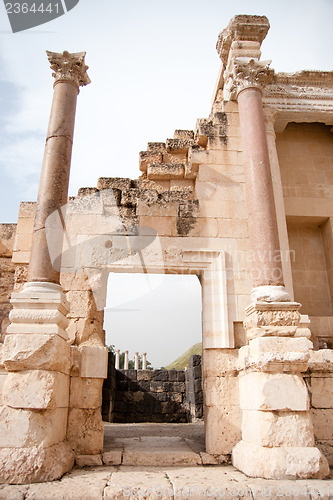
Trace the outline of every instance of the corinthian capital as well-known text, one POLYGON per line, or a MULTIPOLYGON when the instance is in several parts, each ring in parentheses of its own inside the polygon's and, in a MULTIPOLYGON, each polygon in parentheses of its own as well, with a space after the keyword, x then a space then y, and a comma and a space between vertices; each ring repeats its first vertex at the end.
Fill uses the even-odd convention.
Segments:
POLYGON ((78 87, 88 85, 91 81, 86 72, 88 68, 85 64, 85 52, 74 53, 70 53, 65 50, 62 54, 47 51, 46 50, 51 69, 55 72, 51 75, 55 78, 55 83, 62 81, 67 81, 77 86, 78 87))
POLYGON ((227 100, 236 100, 239 93, 246 88, 257 88, 262 90, 264 86, 271 82, 273 77, 274 71, 269 69, 270 61, 261 61, 252 59, 252 58, 243 57, 241 58, 234 58, 228 66, 225 72, 224 99, 227 100))

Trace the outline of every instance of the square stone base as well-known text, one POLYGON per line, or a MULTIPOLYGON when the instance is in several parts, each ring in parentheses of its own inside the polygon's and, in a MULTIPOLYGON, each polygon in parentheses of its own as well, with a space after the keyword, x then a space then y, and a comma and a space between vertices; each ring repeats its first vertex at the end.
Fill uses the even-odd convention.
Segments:
POLYGON ((323 479, 329 476, 329 466, 327 460, 317 447, 278 447, 270 448, 261 446, 243 441, 241 441, 233 448, 232 455, 232 463, 236 468, 250 477, 259 477, 267 479, 323 479))
POLYGON ((24 448, 0 448, 0 483, 19 484, 25 484, 52 481, 59 479, 62 475, 71 470, 74 464, 74 452, 71 445, 67 442, 63 442, 47 448, 43 448, 40 446, 36 446, 24 448))

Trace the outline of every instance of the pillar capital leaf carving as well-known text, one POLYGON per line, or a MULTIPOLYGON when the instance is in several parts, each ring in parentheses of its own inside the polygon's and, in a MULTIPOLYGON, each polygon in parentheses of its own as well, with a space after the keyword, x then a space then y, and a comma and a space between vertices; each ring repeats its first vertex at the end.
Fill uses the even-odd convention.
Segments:
POLYGON ((236 100, 239 93, 246 88, 257 88, 261 90, 273 80, 274 71, 269 68, 271 61, 261 61, 250 58, 234 58, 228 66, 225 73, 224 98, 226 100, 236 100))
POLYGON ((66 51, 62 53, 57 53, 46 51, 48 59, 50 63, 50 68, 54 71, 52 75, 55 79, 55 83, 62 81, 67 81, 79 87, 88 85, 91 81, 87 73, 88 66, 85 65, 85 52, 74 53, 70 53, 66 51))

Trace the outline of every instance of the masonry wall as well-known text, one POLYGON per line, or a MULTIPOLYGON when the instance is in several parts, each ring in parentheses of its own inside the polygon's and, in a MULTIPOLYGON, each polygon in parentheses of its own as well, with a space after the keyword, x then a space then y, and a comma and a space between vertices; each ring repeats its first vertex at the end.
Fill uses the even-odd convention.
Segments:
POLYGON ((102 414, 105 421, 121 423, 146 422, 173 423, 181 423, 197 421, 203 418, 203 394, 202 379, 201 356, 191 356, 188 370, 115 370, 113 354, 109 352, 108 376, 103 385, 103 397, 102 414))
POLYGON ((8 317, 11 307, 9 303, 10 295, 13 292, 14 284, 15 266, 12 262, 11 258, 12 258, 13 247, 16 230, 16 224, 0 224, 0 341, 3 342, 4 337, 8 323, 9 325, 8 317))
POLYGON ((316 446, 318 446, 327 458, 331 467, 333 466, 333 350, 329 349, 323 349, 311 353, 309 364, 309 368, 304 377, 309 391, 311 408, 316 446))

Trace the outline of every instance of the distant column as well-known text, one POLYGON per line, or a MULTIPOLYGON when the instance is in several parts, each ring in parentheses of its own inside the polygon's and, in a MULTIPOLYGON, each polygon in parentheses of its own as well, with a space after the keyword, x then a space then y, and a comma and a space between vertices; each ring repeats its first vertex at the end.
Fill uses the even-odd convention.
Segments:
POLYGON ((119 370, 120 358, 120 350, 118 349, 116 350, 115 351, 115 368, 119 370))
POLYGON ((125 351, 124 362, 124 369, 127 370, 128 370, 128 350, 125 351))
POLYGON ((145 370, 147 369, 147 354, 145 351, 142 355, 142 369, 145 370))
MULTIPOLYGON (((61 54, 46 51, 55 80, 52 107, 50 116, 39 188, 33 232, 31 252, 28 275, 28 282, 45 282, 59 284, 60 273, 52 265, 49 254, 46 234, 45 223, 49 215, 58 210, 67 203, 69 178, 73 138, 76 104, 79 87, 89 84, 90 80, 86 72, 88 68, 85 64, 85 52, 71 54, 66 51, 61 54)), ((62 233, 59 237, 53 239, 59 247, 58 255, 61 255, 63 239, 62 233)))
POLYGON ((134 369, 137 370, 139 369, 139 353, 137 352, 135 352, 135 358, 134 365, 134 369))

